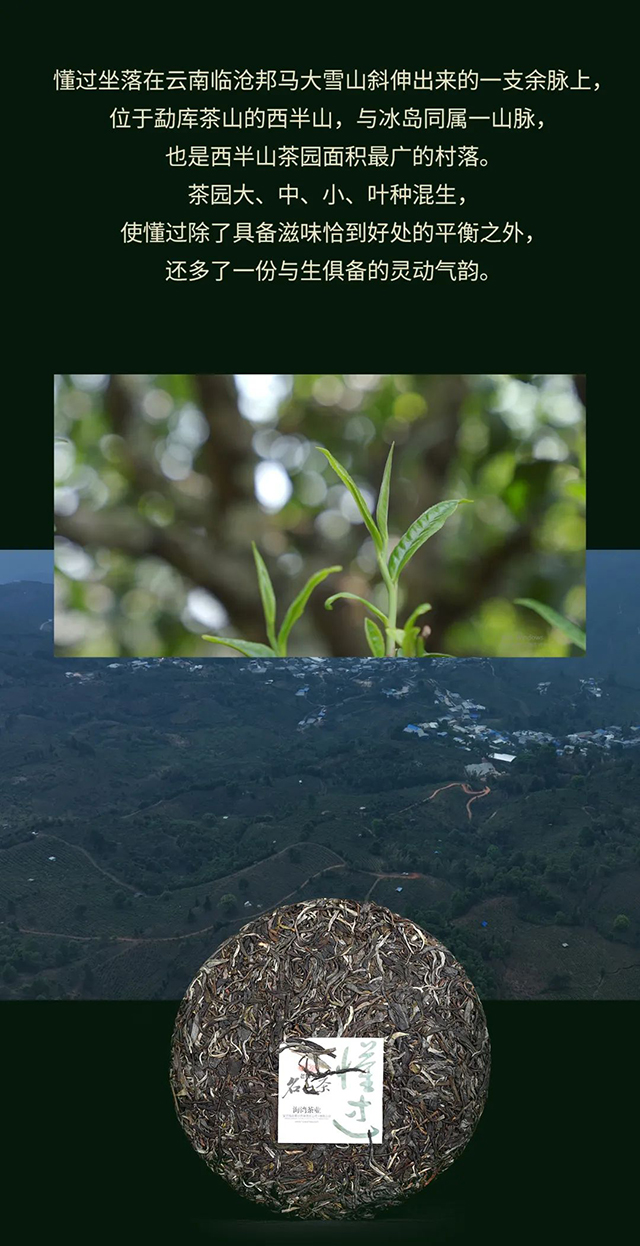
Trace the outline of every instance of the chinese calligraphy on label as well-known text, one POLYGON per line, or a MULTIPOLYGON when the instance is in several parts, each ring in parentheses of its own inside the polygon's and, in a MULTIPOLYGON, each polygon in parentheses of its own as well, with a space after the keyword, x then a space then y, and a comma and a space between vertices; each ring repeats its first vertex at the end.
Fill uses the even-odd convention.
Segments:
POLYGON ((306 1040, 294 1040, 280 1051, 278 1085, 278 1142, 341 1143, 377 1144, 382 1141, 383 1110, 382 1106, 384 1038, 313 1038, 306 1040))

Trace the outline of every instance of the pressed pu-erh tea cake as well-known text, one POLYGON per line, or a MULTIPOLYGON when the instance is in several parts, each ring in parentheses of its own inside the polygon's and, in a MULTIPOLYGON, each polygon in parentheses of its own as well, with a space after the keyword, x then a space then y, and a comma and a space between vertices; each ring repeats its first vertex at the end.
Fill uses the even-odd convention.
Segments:
POLYGON ((490 1045, 483 1008, 467 975, 443 945, 412 922, 372 903, 320 899, 279 908, 255 919, 221 945, 196 976, 180 1006, 173 1038, 171 1080, 178 1117, 193 1146, 211 1167, 241 1193, 267 1207, 303 1217, 367 1216, 425 1186, 452 1163, 472 1135, 486 1100, 490 1066, 490 1045))

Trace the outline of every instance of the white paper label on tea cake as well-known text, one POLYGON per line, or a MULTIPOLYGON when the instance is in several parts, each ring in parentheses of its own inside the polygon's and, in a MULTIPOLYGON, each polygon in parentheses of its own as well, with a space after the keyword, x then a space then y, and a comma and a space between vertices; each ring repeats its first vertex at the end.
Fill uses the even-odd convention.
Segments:
POLYGON ((279 1057, 278 1096, 278 1143, 297 1143, 376 1144, 382 1141, 382 1107, 384 1038, 319 1038, 311 1037, 307 1039, 291 1038, 289 1047, 283 1045, 279 1057))

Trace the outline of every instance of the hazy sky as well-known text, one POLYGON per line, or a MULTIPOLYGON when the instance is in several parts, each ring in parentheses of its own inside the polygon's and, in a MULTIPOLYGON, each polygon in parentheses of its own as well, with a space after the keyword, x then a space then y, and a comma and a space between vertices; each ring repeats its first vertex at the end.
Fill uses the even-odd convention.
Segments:
POLYGON ((53 579, 53 550, 0 550, 0 584, 15 580, 33 580, 50 583, 53 579))

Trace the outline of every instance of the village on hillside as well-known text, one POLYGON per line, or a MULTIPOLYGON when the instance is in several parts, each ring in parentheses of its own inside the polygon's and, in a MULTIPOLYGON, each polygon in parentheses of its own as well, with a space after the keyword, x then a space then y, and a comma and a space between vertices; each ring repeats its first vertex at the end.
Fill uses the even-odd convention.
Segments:
MULTIPOLYGON (((513 730, 492 728, 481 721, 481 715, 486 707, 438 685, 436 679, 428 679, 437 706, 446 711, 417 723, 408 723, 403 730, 408 734, 456 743, 463 751, 471 751, 471 745, 486 745, 487 757, 476 766, 468 767, 468 773, 499 774, 493 762, 509 765, 520 752, 534 745, 553 746, 559 756, 585 752, 589 746, 609 751, 615 745, 628 748, 640 745, 640 725, 631 726, 628 736, 619 725, 609 725, 559 736, 546 731, 530 729, 513 730)), ((297 657, 278 661, 279 672, 284 670, 302 684, 293 695, 304 700, 313 690, 313 676, 321 672, 324 680, 342 675, 345 660, 349 665, 349 674, 354 686, 366 690, 372 689, 371 666, 376 660, 372 658, 336 660, 297 657)), ((125 663, 108 663, 107 670, 144 671, 163 666, 181 667, 197 675, 205 670, 204 664, 181 658, 147 658, 125 663)), ((298 722, 298 731, 323 726, 327 719, 328 707, 320 704, 298 722)), ((381 687, 380 695, 399 702, 415 688, 415 680, 411 678, 396 687, 381 687)), ((578 680, 582 694, 595 699, 602 699, 602 688, 593 676, 578 680)), ((80 684, 94 680, 99 675, 96 670, 65 671, 66 678, 80 684)), ((269 676, 271 667, 268 661, 250 660, 245 667, 256 676, 269 676)), ((542 697, 548 697, 551 680, 537 683, 537 693, 542 697)), ((431 669, 446 668, 451 659, 435 659, 430 665, 431 669)), ((492 665, 487 659, 466 659, 466 663, 492 665)), ((263 683, 274 684, 274 677, 267 677, 263 683)))
MULTIPOLYGON (((494 761, 509 764, 516 759, 518 750, 536 745, 553 745, 558 756, 586 752, 589 745, 608 750, 616 744, 626 748, 640 745, 640 725, 630 727, 633 734, 627 739, 619 726, 601 727, 593 730, 570 733, 565 737, 556 737, 545 731, 529 729, 509 731, 503 728, 499 731, 478 721, 485 706, 462 698, 460 694, 434 688, 435 701, 446 708, 447 713, 435 716, 433 720, 417 724, 411 723, 404 728, 404 732, 424 737, 448 739, 470 752, 470 743, 482 742, 488 746, 489 757, 494 761), (511 751, 494 751, 498 745, 508 746, 511 751)), ((467 766, 467 772, 485 775, 498 772, 488 759, 476 766, 467 766)), ((597 697, 601 696, 601 690, 593 679, 580 681, 587 693, 597 697)), ((538 692, 545 696, 549 682, 538 685, 538 692)))

